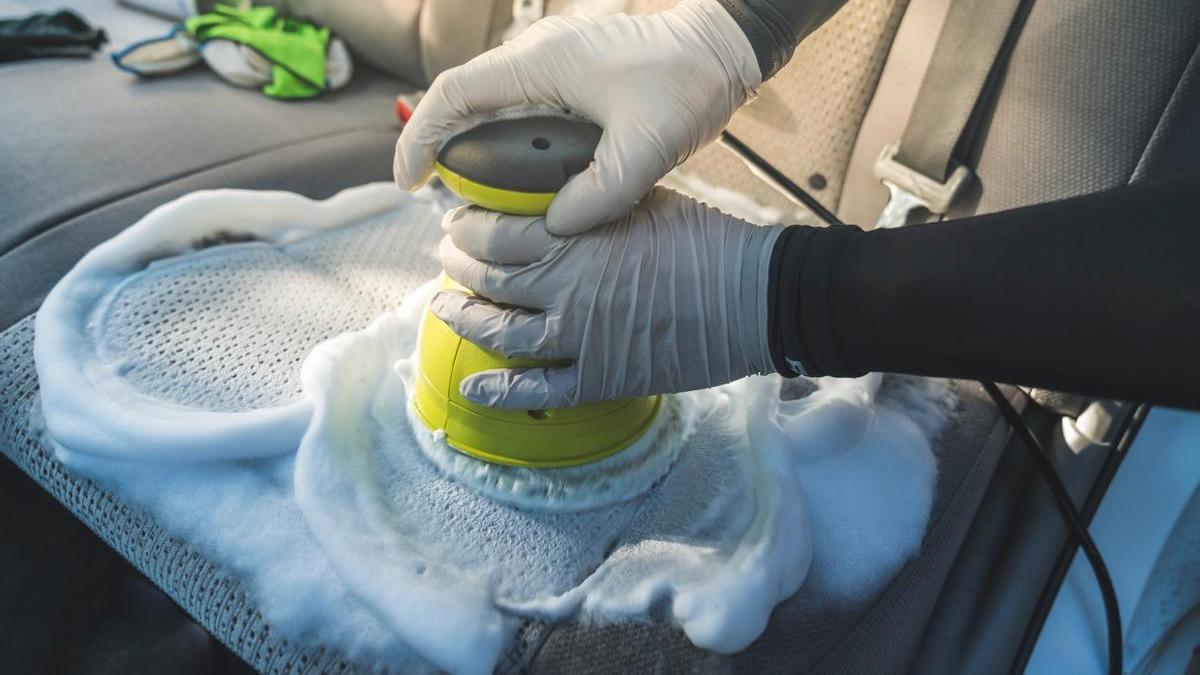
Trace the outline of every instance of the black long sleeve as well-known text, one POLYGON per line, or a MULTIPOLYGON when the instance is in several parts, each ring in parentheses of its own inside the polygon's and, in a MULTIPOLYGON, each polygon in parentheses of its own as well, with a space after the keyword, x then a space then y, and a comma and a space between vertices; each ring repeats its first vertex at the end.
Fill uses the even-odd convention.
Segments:
POLYGON ((773 251, 771 341, 777 368, 786 375, 794 363, 811 375, 851 376, 873 371, 991 380, 1128 400, 1200 408, 1200 172, 1057 202, 960 220, 865 232, 853 227, 787 229, 773 251))
POLYGON ((847 0, 719 0, 745 33, 755 52, 763 81, 768 79, 787 63, 798 43, 837 11, 847 0))

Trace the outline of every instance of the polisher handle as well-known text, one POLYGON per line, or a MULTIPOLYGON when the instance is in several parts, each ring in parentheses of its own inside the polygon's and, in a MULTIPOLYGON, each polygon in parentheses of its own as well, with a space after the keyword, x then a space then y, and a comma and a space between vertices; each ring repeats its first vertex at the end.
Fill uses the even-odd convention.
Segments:
POLYGON ((439 152, 435 168, 445 184, 466 200, 494 210, 521 215, 540 215, 545 213, 554 196, 570 178, 587 167, 592 160, 603 130, 599 126, 582 120, 546 115, 496 120, 479 125, 450 139, 439 152))

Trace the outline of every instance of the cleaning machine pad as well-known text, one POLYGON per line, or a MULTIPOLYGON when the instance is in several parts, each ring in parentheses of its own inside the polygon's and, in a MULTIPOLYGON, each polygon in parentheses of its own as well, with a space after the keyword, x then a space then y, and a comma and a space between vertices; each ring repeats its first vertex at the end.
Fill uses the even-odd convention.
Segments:
POLYGON ((853 380, 755 377, 713 389, 666 397, 656 424, 632 447, 599 464, 547 472, 488 465, 458 454, 410 416, 418 325, 437 273, 438 222, 453 200, 434 187, 410 195, 379 183, 349 190, 321 203, 288 194, 221 191, 194 194, 162 207, 85 257, 53 291, 37 317, 35 347, 45 433, 63 463, 147 511, 173 533, 244 580, 261 612, 287 639, 310 641, 340 651, 367 670, 489 672, 523 620, 664 621, 676 623, 696 645, 721 652, 740 651, 761 634, 774 607, 797 591, 851 603, 876 594, 919 548, 928 517, 937 469, 930 447, 956 405, 944 382, 876 374, 853 380))

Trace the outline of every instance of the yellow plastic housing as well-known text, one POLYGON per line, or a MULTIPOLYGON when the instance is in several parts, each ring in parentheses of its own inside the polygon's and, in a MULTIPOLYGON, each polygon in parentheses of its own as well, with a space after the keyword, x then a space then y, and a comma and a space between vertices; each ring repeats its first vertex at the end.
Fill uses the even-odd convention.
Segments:
POLYGON ((435 162, 435 170, 445 185, 453 192, 467 201, 490 210, 516 215, 534 216, 546 213, 556 193, 534 193, 500 189, 474 182, 447 168, 439 162, 435 162))
MULTIPOLYGON (((517 466, 544 468, 564 467, 591 463, 612 455, 627 447, 643 434, 655 419, 661 404, 660 397, 648 397, 545 410, 508 410, 489 408, 472 403, 460 394, 459 385, 466 376, 483 370, 542 366, 547 362, 524 359, 510 359, 461 338, 445 323, 427 310, 422 320, 418 349, 418 368, 414 397, 414 410, 428 428, 445 430, 447 444, 459 451, 489 462, 517 466)), ((442 286, 461 288, 443 276, 442 286)))

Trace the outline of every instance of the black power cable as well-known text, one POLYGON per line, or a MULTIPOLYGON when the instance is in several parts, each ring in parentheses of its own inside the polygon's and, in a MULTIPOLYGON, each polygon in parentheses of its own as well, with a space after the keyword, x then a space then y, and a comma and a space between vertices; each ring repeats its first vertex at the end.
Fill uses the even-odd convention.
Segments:
POLYGON ((993 382, 979 382, 1005 417, 1047 483, 1060 511, 1080 545, 1094 573, 1104 604, 1108 636, 1108 674, 1119 675, 1123 672, 1123 639, 1118 601, 1110 574, 1102 557, 1068 491, 1041 445, 1012 405, 993 382))
POLYGON ((728 131, 722 131, 719 141, 749 164, 752 170, 758 173, 766 180, 787 193, 802 204, 810 211, 827 224, 840 224, 840 220, 822 204, 816 199, 739 139, 728 131))
MULTIPOLYGON (((1118 601, 1109 571, 1079 511, 1045 451, 1015 409, 993 382, 980 383, 1018 437, 1046 482, 1069 529, 1082 548, 1095 576, 1103 599, 1107 629, 1108 665, 1107 672, 1111 675, 1121 675, 1123 668, 1123 638, 1118 601)), ((791 195, 829 225, 844 225, 840 219, 806 191, 729 132, 721 133, 721 141, 754 169, 791 195)))

